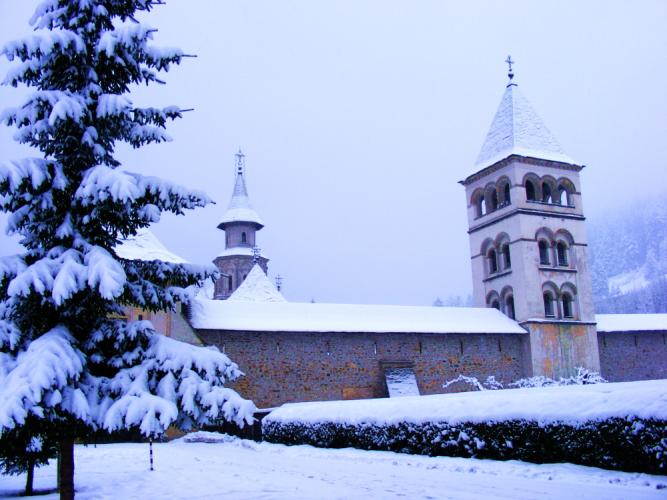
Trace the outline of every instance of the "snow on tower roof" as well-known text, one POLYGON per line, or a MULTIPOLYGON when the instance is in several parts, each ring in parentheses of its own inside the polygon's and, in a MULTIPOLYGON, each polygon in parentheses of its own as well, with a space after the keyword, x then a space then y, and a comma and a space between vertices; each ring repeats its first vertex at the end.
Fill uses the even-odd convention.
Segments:
POLYGON ((576 165, 582 165, 565 154, 558 142, 531 105, 519 90, 516 84, 510 83, 506 89, 481 149, 473 170, 468 177, 512 155, 517 155, 566 163, 576 165))
POLYGON ((244 177, 245 164, 244 161, 245 156, 240 150, 236 155, 236 175, 234 188, 231 200, 227 210, 224 214, 218 226, 222 230, 225 225, 234 222, 247 222, 254 223, 261 227, 264 225, 261 219, 250 203, 244 177))
POLYGON ((428 307, 374 305, 274 302, 245 302, 225 300, 213 300, 198 298, 192 302, 192 327, 199 329, 241 331, 294 332, 429 333, 444 334, 453 333, 526 334, 525 330, 517 323, 494 308, 428 307))
POLYGON ((230 296, 226 301, 253 302, 285 302, 287 301, 268 278, 261 267, 257 264, 255 264, 242 283, 230 296))
POLYGON ((140 260, 144 261, 159 260, 165 262, 180 264, 184 264, 188 262, 181 257, 169 251, 148 228, 144 228, 138 230, 136 235, 123 240, 117 245, 114 249, 118 257, 129 260, 140 260))

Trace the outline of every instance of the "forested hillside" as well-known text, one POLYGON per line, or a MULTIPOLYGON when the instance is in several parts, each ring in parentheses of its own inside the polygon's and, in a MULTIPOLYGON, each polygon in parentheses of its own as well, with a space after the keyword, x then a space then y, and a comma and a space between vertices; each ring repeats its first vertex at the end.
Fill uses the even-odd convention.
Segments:
POLYGON ((605 214, 604 218, 591 218, 588 223, 590 260, 596 311, 600 313, 622 313, 667 312, 667 196, 629 204, 615 212, 605 214))

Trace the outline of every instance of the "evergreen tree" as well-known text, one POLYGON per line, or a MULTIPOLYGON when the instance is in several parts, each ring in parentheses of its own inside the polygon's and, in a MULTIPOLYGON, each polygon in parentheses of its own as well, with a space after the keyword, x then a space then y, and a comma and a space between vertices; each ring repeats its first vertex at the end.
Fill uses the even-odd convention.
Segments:
POLYGON ((35 34, 3 46, 2 55, 19 62, 6 77, 5 84, 24 84, 35 89, 22 106, 4 111, 0 120, 18 128, 16 139, 39 150, 41 156, 0 165, 0 209, 9 213, 8 233, 20 235, 26 253, 0 259, 0 441, 28 435, 35 445, 42 431, 59 444, 59 485, 61 498, 73 498, 73 439, 91 430, 137 428, 146 436, 161 434, 170 424, 187 427, 224 419, 241 424, 251 422, 254 405, 222 385, 242 374, 236 365, 217 350, 186 345, 157 334, 149 321, 127 322, 118 318, 124 304, 153 311, 173 309, 179 301, 188 302, 192 285, 200 284, 214 273, 212 267, 123 260, 113 252, 118 241, 157 221, 163 211, 179 214, 210 202, 203 193, 193 192, 159 179, 121 170, 113 152, 117 141, 137 147, 169 140, 165 128, 168 121, 181 117, 182 110, 175 106, 160 109, 134 107, 127 95, 131 85, 160 83, 159 74, 185 57, 181 50, 155 48, 151 43, 154 30, 134 20, 137 12, 150 10, 162 0, 43 0, 31 20, 35 34))

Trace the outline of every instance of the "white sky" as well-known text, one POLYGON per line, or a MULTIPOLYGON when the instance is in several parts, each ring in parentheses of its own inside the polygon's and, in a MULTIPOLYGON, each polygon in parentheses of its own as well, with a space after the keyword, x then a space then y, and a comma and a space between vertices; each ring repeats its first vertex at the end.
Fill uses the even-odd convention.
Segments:
MULTIPOLYGON (((592 218, 601 217, 619 203, 664 191, 667 148, 667 7, 666 1, 410 1, 182 1, 170 0, 144 19, 159 30, 155 42, 198 55, 165 75, 167 86, 139 89, 132 97, 136 105, 176 105, 196 109, 168 129, 175 141, 138 150, 118 148, 125 169, 158 175, 207 192, 218 204, 177 218, 168 216, 153 230, 169 249, 193 262, 209 262, 224 246, 223 233, 215 227, 230 198, 233 185, 233 155, 240 145, 247 155, 248 186, 252 202, 267 226, 258 235, 258 244, 270 258, 269 275, 282 274, 285 296, 294 301, 408 304, 430 304, 437 296, 464 295, 472 291, 464 191, 457 183, 473 165, 507 82, 506 55, 516 59, 515 80, 570 156, 588 165, 582 174, 585 211, 592 218)), ((0 42, 26 35, 34 1, 0 0, 0 42)), ((12 142, 13 129, 0 126, 0 161, 36 154, 12 142)), ((0 108, 18 105, 26 92, 0 86, 0 108)), ((0 255, 15 251, 15 246, 4 234, 0 240, 0 255)), ((0 73, 4 75, 9 63, 1 60, 0 73)))

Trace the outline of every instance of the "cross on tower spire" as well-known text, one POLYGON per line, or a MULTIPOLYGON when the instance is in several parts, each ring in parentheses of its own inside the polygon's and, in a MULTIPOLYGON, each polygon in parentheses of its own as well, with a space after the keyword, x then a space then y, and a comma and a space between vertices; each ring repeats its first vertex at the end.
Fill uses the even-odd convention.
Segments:
POLYGON ((261 255, 261 249, 257 246, 256 245, 252 247, 253 260, 253 264, 257 264, 259 262, 261 255))
POLYGON ((245 166, 245 155, 243 154, 241 149, 239 148, 238 152, 235 155, 235 164, 237 176, 239 174, 244 174, 245 166))
POLYGON ((505 61, 508 65, 509 69, 508 74, 509 82, 507 86, 516 85, 513 81, 514 73, 512 69, 512 65, 516 62, 511 59, 511 55, 508 55, 506 60, 505 61))

